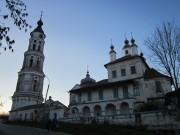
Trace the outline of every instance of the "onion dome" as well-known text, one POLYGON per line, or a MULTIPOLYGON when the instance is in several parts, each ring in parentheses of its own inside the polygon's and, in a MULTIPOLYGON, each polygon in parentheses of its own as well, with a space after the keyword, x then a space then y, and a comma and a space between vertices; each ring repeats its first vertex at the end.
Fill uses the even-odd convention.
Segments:
POLYGON ((41 19, 37 22, 37 26, 38 25, 33 31, 34 32, 39 32, 43 34, 44 34, 44 31, 42 29, 43 23, 41 19))
POLYGON ((111 43, 110 49, 112 50, 108 53, 110 54, 111 53, 116 53, 114 49, 114 47, 111 43))
POLYGON ((131 41, 132 44, 136 43, 135 42, 134 38, 132 38, 131 41))
POLYGON ((127 39, 124 41, 125 44, 123 48, 123 49, 128 48, 130 47, 129 42, 127 39))
POLYGON ((83 86, 92 84, 96 82, 94 79, 90 78, 89 71, 87 71, 86 78, 82 79, 81 81, 81 85, 83 85, 83 86))
POLYGON ((137 46, 135 43, 135 41, 133 37, 131 40, 132 45, 131 43, 131 46, 137 46))

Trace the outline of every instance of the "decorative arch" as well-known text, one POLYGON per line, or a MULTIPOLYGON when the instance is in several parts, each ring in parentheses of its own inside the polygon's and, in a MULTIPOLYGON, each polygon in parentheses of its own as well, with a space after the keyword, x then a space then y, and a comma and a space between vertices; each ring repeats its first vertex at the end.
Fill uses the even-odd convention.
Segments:
POLYGON ((94 116, 102 116, 102 110, 100 105, 95 105, 94 108, 94 116))
POLYGON ((107 104, 106 107, 106 115, 115 115, 116 113, 116 106, 115 105, 110 103, 111 104, 107 104))
POLYGON ((120 106, 121 110, 122 115, 123 114, 127 114, 130 113, 129 106, 130 105, 126 102, 122 102, 120 106))
POLYGON ((90 110, 91 109, 87 106, 84 106, 82 111, 83 113, 84 118, 85 117, 89 117, 91 115, 90 110))

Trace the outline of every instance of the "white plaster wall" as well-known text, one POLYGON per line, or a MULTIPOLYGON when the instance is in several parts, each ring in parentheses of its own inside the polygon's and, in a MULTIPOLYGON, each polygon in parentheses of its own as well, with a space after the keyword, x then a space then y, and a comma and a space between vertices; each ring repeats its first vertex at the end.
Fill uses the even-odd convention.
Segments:
POLYGON ((150 79, 145 82, 146 88, 147 97, 154 97, 160 95, 164 95, 168 92, 170 92, 172 90, 171 85, 169 80, 165 78, 157 78, 153 79, 150 79), (160 93, 157 93, 156 91, 156 87, 155 83, 156 81, 160 81, 161 82, 162 90, 164 90, 160 93))
POLYGON ((22 115, 21 120, 25 120, 25 116, 27 113, 27 117, 26 120, 30 120, 30 117, 31 113, 34 113, 34 109, 30 109, 28 110, 18 111, 14 111, 9 113, 9 120, 13 121, 14 120, 19 120, 20 118, 21 113, 22 115))
POLYGON ((142 77, 144 73, 146 68, 144 64, 140 58, 138 56, 137 58, 128 60, 129 61, 120 62, 113 65, 109 65, 107 66, 108 76, 108 80, 109 82, 113 82, 118 81, 131 79, 139 77, 142 77), (136 74, 131 74, 131 70, 130 68, 131 66, 135 66, 136 70, 136 74), (121 69, 122 69, 125 68, 126 70, 126 76, 121 76, 121 69), (115 70, 116 70, 117 76, 116 78, 112 78, 112 71, 115 70))
POLYGON ((116 53, 110 53, 110 62, 114 61, 115 59, 116 61, 116 53))

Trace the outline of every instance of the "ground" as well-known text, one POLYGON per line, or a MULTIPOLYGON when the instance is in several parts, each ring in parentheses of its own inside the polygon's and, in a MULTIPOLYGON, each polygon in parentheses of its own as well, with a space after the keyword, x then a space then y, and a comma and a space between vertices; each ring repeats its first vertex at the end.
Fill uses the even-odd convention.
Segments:
POLYGON ((28 127, 16 125, 0 124, 0 135, 71 135, 73 134, 69 134, 61 132, 49 132, 45 129, 35 128, 28 127))

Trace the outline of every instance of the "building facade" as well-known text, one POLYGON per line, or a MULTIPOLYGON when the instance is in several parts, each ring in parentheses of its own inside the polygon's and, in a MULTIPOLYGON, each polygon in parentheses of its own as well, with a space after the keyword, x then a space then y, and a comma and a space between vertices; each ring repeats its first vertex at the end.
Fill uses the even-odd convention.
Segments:
POLYGON ((88 71, 85 78, 81 80, 81 84, 77 84, 69 91, 70 99, 69 108, 70 118, 75 118, 82 117, 80 118, 94 117, 98 118, 99 117, 113 116, 117 115, 126 114, 131 114, 138 111, 142 105, 151 101, 164 103, 164 97, 167 92, 171 91, 171 82, 169 77, 160 73, 154 69, 149 67, 147 63, 145 58, 143 57, 143 53, 138 54, 138 47, 135 43, 135 41, 132 37, 131 41, 131 45, 127 39, 125 40, 125 44, 122 50, 122 54, 123 56, 117 59, 116 56, 116 52, 113 45, 111 45, 109 54, 110 56, 110 62, 104 65, 107 70, 107 78, 97 82, 91 78, 88 71))

